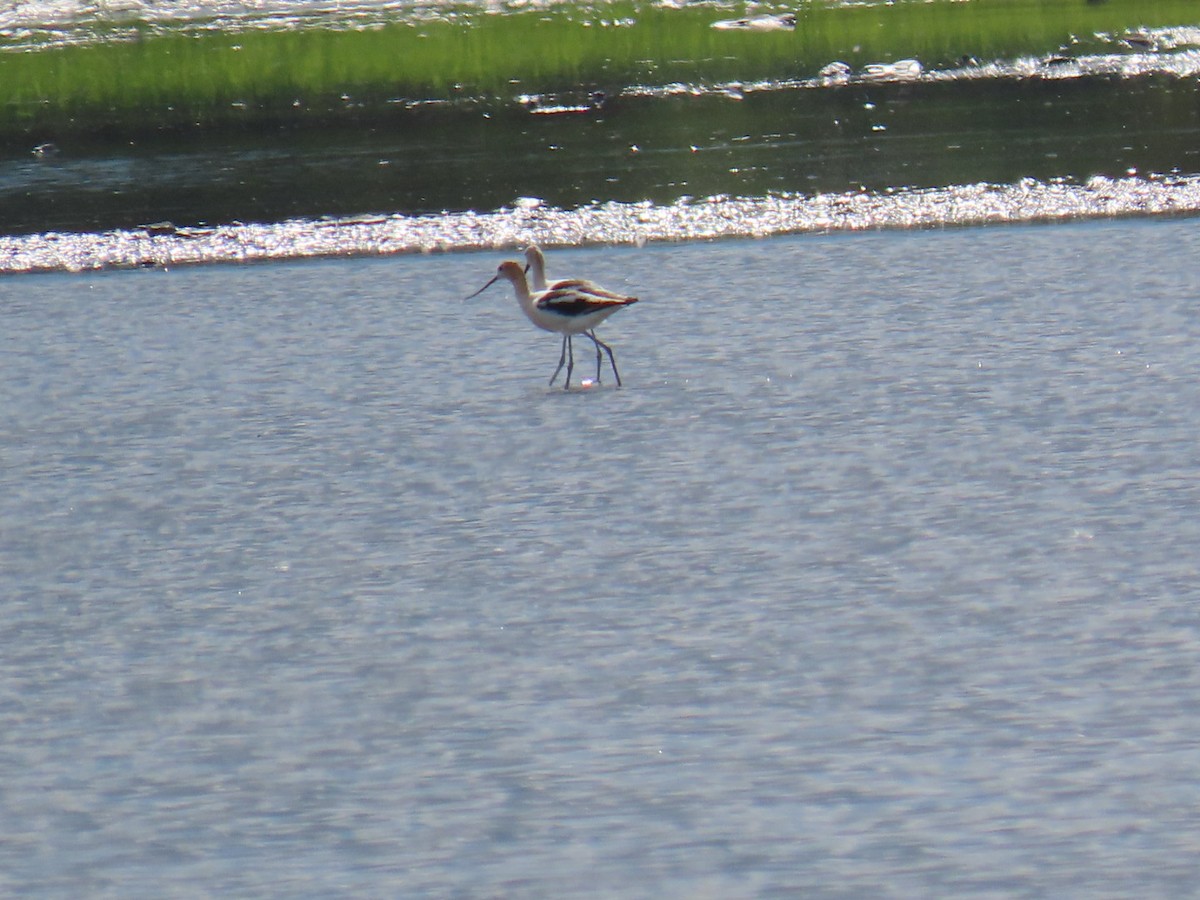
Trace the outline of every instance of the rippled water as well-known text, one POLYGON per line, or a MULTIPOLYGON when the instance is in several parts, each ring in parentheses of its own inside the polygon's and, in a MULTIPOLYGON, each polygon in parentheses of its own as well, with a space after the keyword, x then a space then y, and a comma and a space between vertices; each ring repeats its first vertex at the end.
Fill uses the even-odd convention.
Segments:
POLYGON ((3 283, 0 371, 6 414, 0 474, 0 730, 0 889, 50 896, 425 894, 435 895, 1182 896, 1197 882, 1197 488, 1200 484, 1196 222, 1132 220, 1079 225, 828 235, 551 253, 551 274, 585 274, 643 299, 605 325, 627 386, 565 392, 545 388, 559 349, 497 291, 463 304, 502 256, 490 253, 48 276, 3 283))

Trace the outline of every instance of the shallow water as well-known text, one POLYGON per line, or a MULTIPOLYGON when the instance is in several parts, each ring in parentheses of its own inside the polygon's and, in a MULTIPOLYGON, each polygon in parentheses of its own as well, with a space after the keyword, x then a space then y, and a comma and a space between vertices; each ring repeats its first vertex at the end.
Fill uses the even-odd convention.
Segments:
POLYGON ((1200 484, 1196 222, 1142 220, 1081 225, 819 236, 551 253, 551 274, 585 274, 644 299, 606 324, 626 384, 565 393, 545 386, 559 349, 498 290, 462 304, 502 256, 490 253, 49 276, 2 283, 0 385, 7 402, 0 479, 0 730, 0 888, 37 895, 289 894, 863 896, 1181 896, 1197 881, 1197 491, 1200 484))

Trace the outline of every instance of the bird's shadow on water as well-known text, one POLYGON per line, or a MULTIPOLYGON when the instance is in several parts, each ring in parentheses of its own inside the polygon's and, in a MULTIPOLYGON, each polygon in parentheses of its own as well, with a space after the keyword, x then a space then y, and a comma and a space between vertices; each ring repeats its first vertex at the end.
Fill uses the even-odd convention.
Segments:
POLYGON ((557 398, 572 399, 588 396, 597 397, 629 391, 628 386, 618 386, 606 383, 594 383, 583 385, 572 383, 569 388, 565 389, 559 384, 553 387, 545 386, 535 392, 531 390, 530 394, 543 396, 549 399, 557 398))
POLYGON ((644 381, 634 377, 625 377, 623 372, 623 383, 619 387, 610 379, 582 387, 574 380, 568 390, 564 390, 560 381, 550 388, 543 379, 538 384, 528 384, 516 392, 516 396, 532 406, 547 409, 582 409, 632 413, 643 408, 648 404, 660 404, 668 401, 663 397, 664 391, 669 394, 677 392, 680 386, 673 387, 660 378, 651 377, 644 381), (657 400, 650 399, 657 396, 657 400))

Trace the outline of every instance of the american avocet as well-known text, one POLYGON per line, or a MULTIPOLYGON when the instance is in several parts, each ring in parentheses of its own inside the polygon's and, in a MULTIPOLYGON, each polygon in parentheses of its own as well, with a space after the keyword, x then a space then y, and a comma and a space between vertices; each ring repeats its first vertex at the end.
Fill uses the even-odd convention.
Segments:
POLYGON ((638 298, 620 295, 592 286, 593 290, 589 290, 585 281, 559 282, 542 290, 531 291, 523 267, 515 261, 506 261, 499 266, 496 275, 470 297, 477 296, 501 278, 506 278, 513 286, 522 310, 532 323, 541 329, 561 334, 563 339, 559 363, 548 384, 553 385, 565 362, 567 371, 564 389, 568 389, 574 364, 571 340, 574 335, 583 334, 593 341, 599 355, 601 347, 607 354, 619 387, 621 382, 611 347, 594 336, 593 329, 610 316, 622 308, 638 301, 638 298))
MULTIPOLYGON (((564 279, 547 284, 545 272, 545 257, 540 247, 532 243, 525 251, 526 264, 525 271, 530 277, 531 288, 535 291, 558 290, 579 290, 593 297, 606 298, 616 301, 629 300, 625 296, 608 290, 586 279, 564 279)), ((601 343, 596 337, 592 328, 582 333, 596 345, 597 370, 596 381, 600 381, 602 368, 601 343)), ((604 345, 612 362, 612 350, 604 345)), ((568 339, 568 351, 573 350, 568 339)), ((618 385, 620 385, 619 375, 617 375, 618 385)), ((613 368, 616 375, 615 362, 613 368)))

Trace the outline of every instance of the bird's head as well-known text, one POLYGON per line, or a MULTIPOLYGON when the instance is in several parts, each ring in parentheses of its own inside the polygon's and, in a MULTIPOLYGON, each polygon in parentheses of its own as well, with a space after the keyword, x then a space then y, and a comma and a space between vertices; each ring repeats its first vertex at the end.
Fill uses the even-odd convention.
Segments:
POLYGON ((501 278, 506 278, 515 285, 520 281, 524 281, 525 271, 518 262, 509 260, 501 263, 497 270, 497 272, 485 285, 465 299, 471 299, 480 294, 501 278))

